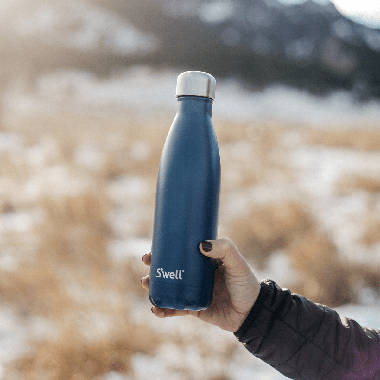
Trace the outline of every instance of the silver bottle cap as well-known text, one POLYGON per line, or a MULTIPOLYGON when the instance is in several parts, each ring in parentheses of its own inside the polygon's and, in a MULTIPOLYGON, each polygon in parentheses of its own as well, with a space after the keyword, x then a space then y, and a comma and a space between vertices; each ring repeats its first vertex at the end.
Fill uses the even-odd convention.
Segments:
POLYGON ((214 77, 210 74, 205 72, 197 71, 186 71, 177 76, 176 96, 187 95, 192 95, 213 98, 211 99, 215 99, 215 93, 216 81, 214 77))

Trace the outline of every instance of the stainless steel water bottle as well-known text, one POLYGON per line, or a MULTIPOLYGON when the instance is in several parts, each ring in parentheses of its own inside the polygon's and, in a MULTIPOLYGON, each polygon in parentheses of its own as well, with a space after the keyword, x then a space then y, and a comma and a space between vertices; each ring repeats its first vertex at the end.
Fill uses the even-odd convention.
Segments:
POLYGON ((199 250, 199 244, 202 240, 217 239, 220 179, 220 164, 218 144, 212 123, 212 106, 215 95, 216 80, 212 75, 199 71, 188 71, 180 74, 177 79, 176 93, 178 108, 163 148, 157 177, 151 263, 149 289, 149 299, 156 306, 165 308, 199 310, 207 308, 212 303, 215 264, 213 260, 201 254, 199 250))

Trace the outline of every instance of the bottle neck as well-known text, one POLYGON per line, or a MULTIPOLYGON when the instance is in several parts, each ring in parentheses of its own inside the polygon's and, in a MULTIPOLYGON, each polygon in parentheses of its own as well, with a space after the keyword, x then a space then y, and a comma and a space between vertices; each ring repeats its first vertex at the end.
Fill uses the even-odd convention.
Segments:
POLYGON ((188 95, 177 96, 178 106, 178 113, 185 113, 189 112, 194 113, 194 112, 207 115, 212 116, 212 107, 213 99, 206 97, 188 95))

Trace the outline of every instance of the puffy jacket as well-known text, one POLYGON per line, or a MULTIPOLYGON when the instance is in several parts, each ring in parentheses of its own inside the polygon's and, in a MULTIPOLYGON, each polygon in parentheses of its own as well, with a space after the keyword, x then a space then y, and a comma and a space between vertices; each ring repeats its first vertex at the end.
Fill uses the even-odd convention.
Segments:
POLYGON ((324 305, 313 302, 285 288, 280 288, 273 280, 263 280, 261 284, 259 296, 241 326, 234 334, 252 354, 269 364, 284 375, 292 379, 303 380, 366 380, 380 379, 380 330, 363 327, 350 318, 342 317, 334 310, 324 305))

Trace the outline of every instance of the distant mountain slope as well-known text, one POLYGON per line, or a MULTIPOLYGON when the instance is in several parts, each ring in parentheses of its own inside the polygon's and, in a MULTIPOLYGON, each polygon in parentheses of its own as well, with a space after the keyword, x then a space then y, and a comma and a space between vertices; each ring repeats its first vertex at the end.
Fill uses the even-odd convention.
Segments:
POLYGON ((275 0, 194 0, 190 1, 170 0, 69 0, 63 3, 57 0, 51 0, 47 3, 41 0, 13 0, 19 6, 12 16, 1 19, 0 47, 3 54, 0 76, 7 77, 17 68, 33 79, 37 74, 61 68, 82 68, 104 75, 124 66, 141 63, 166 67, 176 67, 179 71, 191 69, 209 71, 218 76, 232 76, 242 80, 248 87, 259 89, 274 83, 281 83, 319 93, 337 89, 352 90, 358 98, 380 97, 380 31, 356 23, 341 15, 331 3, 325 5, 309 0, 301 4, 288 6, 275 0))
MULTIPOLYGON (((131 0, 127 2, 119 0, 112 0, 112 7, 138 27, 155 35, 161 42, 160 49, 143 58, 144 61, 177 66, 184 68, 208 70, 218 75, 233 75, 257 87, 262 87, 274 82, 279 82, 318 92, 339 88, 354 91, 359 97, 380 96, 380 30, 375 30, 356 23, 341 15, 331 3, 325 5, 309 0, 304 3, 290 6, 282 4, 276 0, 194 1, 185 3, 173 0, 131 0)), ((110 1, 98 0, 104 6, 109 7, 110 1)))

